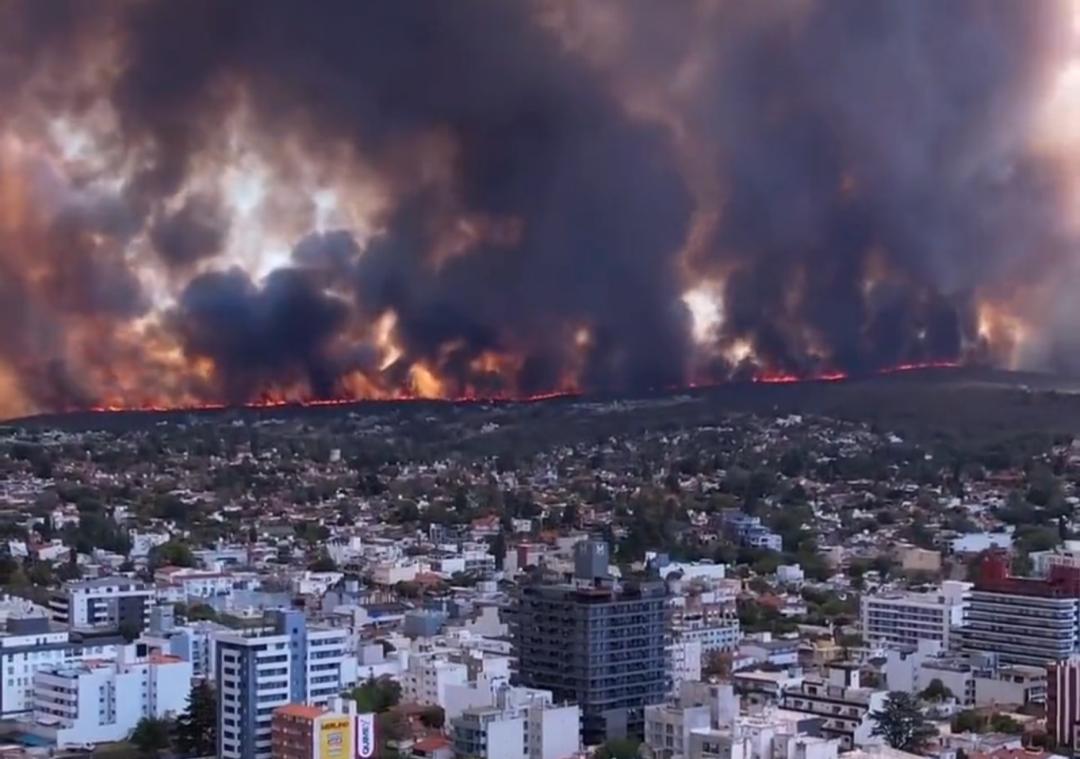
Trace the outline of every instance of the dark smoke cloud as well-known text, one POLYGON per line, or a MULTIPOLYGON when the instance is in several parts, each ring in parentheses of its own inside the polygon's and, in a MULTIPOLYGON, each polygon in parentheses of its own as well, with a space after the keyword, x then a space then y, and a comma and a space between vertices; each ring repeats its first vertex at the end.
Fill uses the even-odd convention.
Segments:
POLYGON ((98 208, 49 237, 74 253, 31 284, 18 274, 6 284, 13 302, 126 324, 149 308, 129 252, 134 241, 147 241, 177 302, 165 325, 189 355, 214 361, 214 394, 236 401, 299 382, 317 396, 339 393, 344 372, 374 373, 380 386, 401 386, 416 361, 435 371, 452 392, 519 393, 558 388, 569 376, 588 390, 678 386, 696 371, 716 380, 766 367, 806 373, 837 369, 865 371, 902 362, 959 358, 977 342, 976 294, 1044 280, 1075 242, 1064 227, 1062 173, 1029 149, 1025 130, 1063 50, 1062 7, 1055 3, 909 0, 610 2, 465 0, 449 3, 264 0, 55 3, 15 0, 0 7, 0 103, 16 103, 20 112, 86 114, 94 97, 107 99, 116 123, 109 145, 131 176, 108 209, 98 208), (290 263, 259 282, 229 264, 226 240, 244 231, 218 196, 190 191, 190 179, 225 160, 238 112, 244 113, 242 141, 276 169, 274 180, 289 188, 297 153, 326 177, 364 167, 388 199, 371 235, 348 229, 298 235, 290 263), (706 276, 723 282, 723 321, 707 357, 694 346, 682 292, 706 276), (390 312, 402 356, 380 372, 370 326, 390 312), (59 76, 66 68, 93 71, 94 56, 107 55, 120 72, 92 93, 83 78, 59 76), (758 366, 730 366, 723 350, 738 342, 753 345, 758 366), (694 240, 692 220, 714 218, 694 240))
POLYGON ((304 272, 294 269, 279 269, 272 273, 261 287, 254 285, 245 273, 236 269, 199 275, 188 285, 173 316, 185 348, 191 355, 212 359, 225 397, 232 402, 241 402, 258 396, 259 391, 277 381, 304 381, 318 397, 329 397, 335 390, 335 373, 328 353, 330 341, 345 322, 348 306, 324 294, 304 272))
POLYGON ((697 100, 687 119, 698 130, 716 135, 721 155, 717 169, 726 190, 723 218, 703 263, 739 269, 727 282, 728 335, 749 338, 781 365, 798 369, 816 352, 834 366, 861 369, 907 360, 955 358, 975 336, 969 291, 978 285, 1018 276, 1017 266, 1031 262, 1024 251, 1040 250, 1039 268, 1068 249, 1061 228, 1063 190, 1051 168, 1028 157, 1016 127, 1019 114, 1030 112, 1047 74, 1040 62, 1061 18, 1051 5, 994 4, 982 2, 857 2, 818 3, 803 17, 784 23, 759 24, 765 10, 734 26, 726 15, 716 21, 728 26, 705 80, 705 96, 697 100), (882 287, 866 287, 877 255, 890 280, 882 287))
POLYGON ((224 218, 218 204, 213 199, 203 196, 192 196, 175 212, 165 214, 155 220, 150 229, 150 239, 156 250, 169 267, 187 267, 207 258, 212 258, 219 253, 225 240, 228 226, 228 219, 224 218))

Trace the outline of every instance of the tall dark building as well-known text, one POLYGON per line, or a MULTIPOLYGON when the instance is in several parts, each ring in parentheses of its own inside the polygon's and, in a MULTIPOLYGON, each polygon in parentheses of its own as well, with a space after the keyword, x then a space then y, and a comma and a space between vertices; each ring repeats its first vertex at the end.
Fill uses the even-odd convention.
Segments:
POLYGON ((589 541, 576 547, 574 581, 561 584, 531 584, 518 589, 513 620, 519 684, 552 691, 556 700, 577 702, 582 712, 582 740, 587 744, 597 744, 614 737, 643 734, 644 706, 664 701, 670 672, 665 647, 667 632, 666 587, 658 580, 616 583, 607 574, 607 544, 589 541))

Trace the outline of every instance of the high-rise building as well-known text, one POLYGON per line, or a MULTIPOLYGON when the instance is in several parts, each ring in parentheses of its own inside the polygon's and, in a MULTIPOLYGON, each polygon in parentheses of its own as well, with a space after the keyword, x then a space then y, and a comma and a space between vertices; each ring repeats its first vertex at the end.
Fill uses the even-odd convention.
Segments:
POLYGON ((558 584, 532 584, 522 587, 517 595, 513 617, 513 633, 518 662, 518 682, 528 687, 551 691, 556 701, 577 702, 582 712, 582 738, 586 744, 603 743, 607 738, 643 734, 644 706, 664 700, 670 676, 670 659, 665 648, 668 631, 666 587, 658 580, 615 583, 608 574, 607 544, 588 541, 576 545, 574 582, 558 584))
POLYGON ((272 716, 275 709, 290 703, 323 706, 342 690, 342 667, 346 654, 348 633, 341 629, 308 627, 303 612, 282 610, 268 613, 265 626, 255 629, 216 634, 216 675, 219 698, 218 731, 218 757, 225 759, 265 759, 271 755, 272 716))
POLYGON ((1009 573, 1007 557, 1000 553, 992 553, 983 560, 978 578, 970 594, 964 617, 961 646, 963 651, 995 654, 1002 663, 1046 666, 1053 662, 1067 659, 1080 651, 1080 568, 1061 565, 1050 566, 1047 578, 1014 577, 1009 573))
POLYGON ((1078 746, 1078 728, 1080 728, 1080 656, 1073 656, 1066 660, 1053 663, 1048 670, 1046 714, 1047 718, 1047 730, 1052 744, 1061 747, 1070 747, 1075 751, 1078 746))

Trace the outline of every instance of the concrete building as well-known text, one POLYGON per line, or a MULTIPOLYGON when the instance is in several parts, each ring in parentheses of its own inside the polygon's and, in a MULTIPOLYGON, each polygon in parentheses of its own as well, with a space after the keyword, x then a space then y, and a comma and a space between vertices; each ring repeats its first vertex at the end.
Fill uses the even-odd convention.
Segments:
POLYGON ((494 706, 467 709, 452 721, 454 748, 456 755, 489 759, 562 759, 576 755, 581 747, 579 736, 580 708, 576 705, 555 705, 551 692, 526 688, 505 687, 499 690, 494 706))
POLYGON ((710 653, 735 650, 742 636, 736 605, 734 601, 719 597, 714 593, 684 596, 672 598, 670 612, 672 633, 686 640, 700 643, 703 657, 707 657, 710 653))
POLYGON ((762 524, 760 517, 750 516, 735 509, 724 515, 723 527, 726 536, 734 542, 744 547, 770 550, 778 552, 782 550, 782 539, 780 535, 770 530, 762 524))
POLYGON ((137 635, 147 628, 151 609, 155 596, 155 590, 147 585, 124 578, 107 577, 98 579, 67 583, 59 590, 54 592, 49 601, 49 609, 54 621, 77 629, 106 627, 128 631, 137 635))
POLYGON ((709 706, 682 706, 670 704, 648 705, 645 710, 645 727, 644 742, 652 749, 654 759, 687 759, 690 746, 690 734, 695 731, 711 729, 711 718, 709 706))
POLYGON ((445 708, 449 701, 448 692, 452 686, 469 686, 468 667, 463 663, 451 661, 433 654, 429 655, 414 655, 409 657, 407 669, 403 673, 400 681, 402 689, 402 699, 407 703, 441 706, 445 708))
POLYGON ((519 663, 518 680, 522 685, 551 691, 557 700, 579 703, 582 713, 582 737, 588 745, 629 734, 642 735, 645 705, 662 702, 668 687, 670 659, 666 650, 667 635, 666 588, 660 580, 618 584, 609 577, 607 544, 585 541, 575 546, 575 583, 558 585, 536 584, 523 586, 517 594, 513 618, 514 643, 519 663))
POLYGON ((1052 566, 1046 578, 1022 578, 1009 575, 1007 555, 996 553, 986 557, 981 565, 979 578, 970 594, 961 637, 962 651, 995 654, 1001 662, 1045 667, 1052 662, 1065 660, 1080 651, 1080 568, 1057 565, 1052 566))
POLYGON ((135 647, 135 659, 129 660, 123 656, 114 661, 90 660, 40 669, 34 674, 34 723, 32 731, 55 740, 58 745, 92 744, 125 740, 143 718, 172 718, 186 710, 191 686, 191 664, 177 657, 147 652, 142 645, 135 647))
POLYGON ((1046 696, 1046 672, 1043 668, 1023 665, 999 665, 993 654, 958 654, 945 651, 937 641, 921 641, 916 651, 888 650, 885 669, 888 690, 917 694, 926 689, 934 680, 939 680, 953 695, 959 705, 966 708, 1012 705, 1022 706, 1044 703, 1046 696))
POLYGON ((923 572, 933 574, 940 572, 942 560, 940 551, 921 548, 917 546, 906 545, 897 547, 897 556, 904 572, 923 572))
POLYGON ((1068 540, 1061 546, 1045 551, 1034 552, 1029 555, 1032 565, 1032 574, 1037 577, 1049 577, 1051 567, 1058 566, 1080 569, 1080 541, 1074 540, 1068 540))
POLYGON ((815 678, 806 678, 797 686, 784 692, 781 699, 782 706, 786 709, 823 718, 821 732, 825 737, 839 739, 841 749, 846 750, 880 743, 881 739, 872 735, 873 723, 869 714, 882 708, 887 700, 887 691, 860 687, 858 666, 832 663, 827 670, 827 679, 815 678))
POLYGON ((46 617, 12 618, 7 619, 6 631, 0 635, 0 717, 8 719, 33 710, 33 685, 35 672, 45 668, 77 663, 85 659, 117 659, 125 645, 124 638, 111 632, 75 631, 52 626, 46 617))
POLYGON ((695 682, 701 680, 703 659, 702 645, 699 640, 688 639, 673 633, 668 648, 670 659, 671 682, 670 687, 672 692, 677 692, 683 682, 695 682))
POLYGON ((1050 665, 1048 672, 1048 686, 1046 707, 1047 723, 1047 730, 1052 745, 1071 748, 1074 752, 1080 744, 1078 730, 1080 726, 1080 654, 1050 665))
POLYGON ((217 689, 219 696, 218 732, 218 756, 222 759, 265 759, 271 755, 272 714, 276 708, 291 703, 325 705, 338 695, 347 683, 342 681, 348 643, 348 632, 341 629, 308 627, 304 614, 299 611, 281 610, 267 613, 265 627, 216 634, 217 689))
POLYGON ((354 759, 359 756, 369 757, 374 754, 361 751, 358 719, 366 724, 370 723, 372 715, 357 716, 355 702, 333 699, 328 708, 302 704, 288 704, 274 710, 271 725, 271 759, 354 759))
POLYGON ((971 587, 969 583, 946 581, 936 593, 910 593, 898 592, 863 596, 861 604, 861 621, 864 638, 871 643, 912 646, 923 640, 940 641, 945 648, 950 648, 953 632, 963 625, 968 593, 971 587))

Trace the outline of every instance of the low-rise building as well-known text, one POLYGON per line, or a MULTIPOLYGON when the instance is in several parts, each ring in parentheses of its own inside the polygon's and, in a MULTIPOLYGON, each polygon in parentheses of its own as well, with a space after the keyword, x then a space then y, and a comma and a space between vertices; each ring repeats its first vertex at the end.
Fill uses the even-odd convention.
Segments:
POLYGON ((821 728, 823 736, 840 739, 841 749, 849 749, 881 743, 881 739, 873 735, 874 724, 869 714, 884 707, 888 695, 887 691, 861 687, 858 667, 854 665, 833 664, 828 667, 827 678, 807 678, 796 687, 785 691, 782 697, 782 705, 786 709, 824 718, 821 728))
POLYGON ((155 596, 155 589, 139 582, 125 578, 107 577, 98 579, 67 583, 50 597, 49 608, 54 621, 77 629, 106 627, 140 633, 148 626, 150 612, 155 596))

